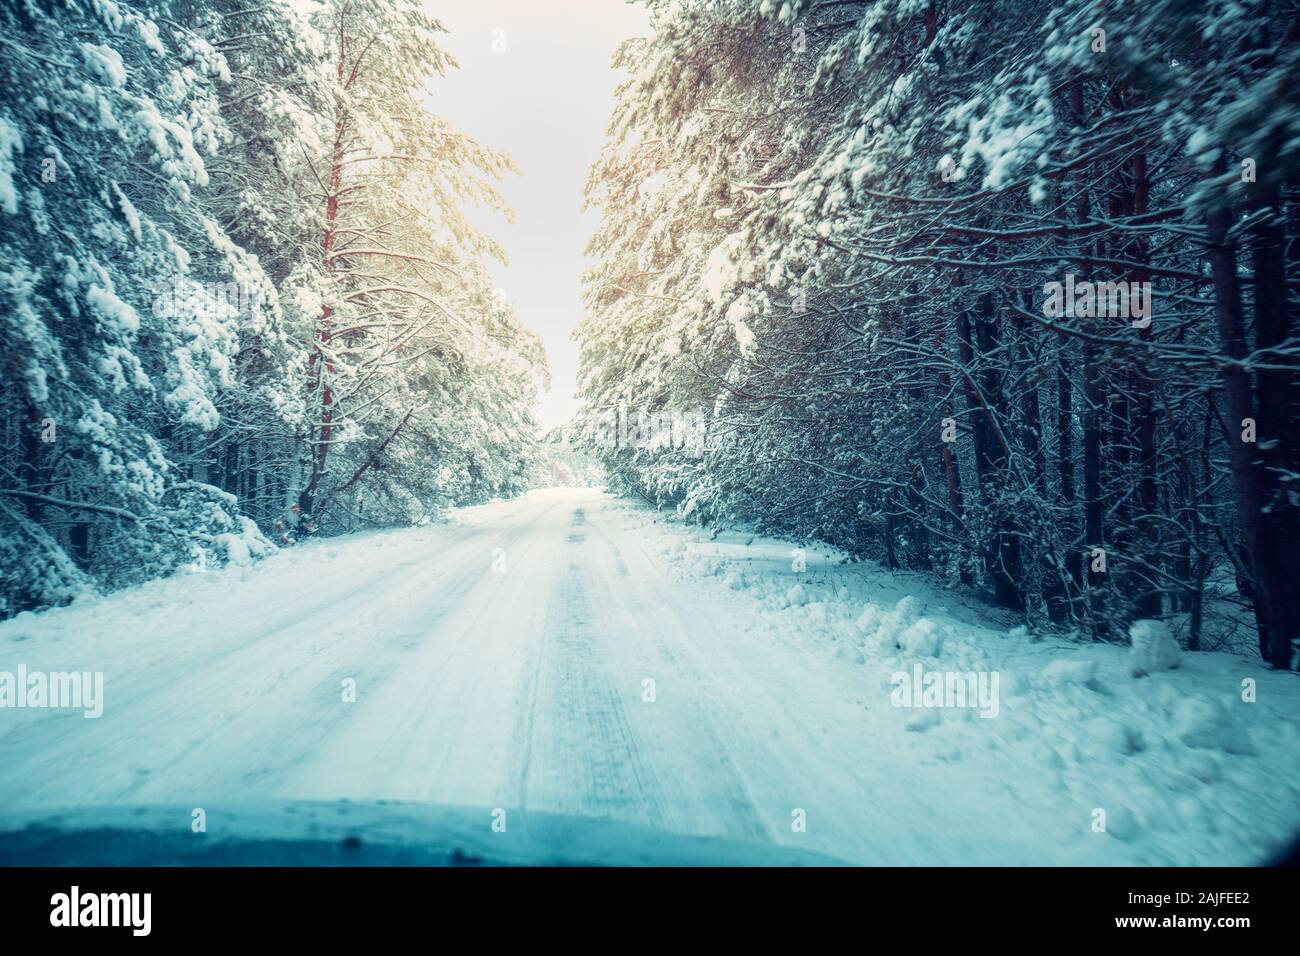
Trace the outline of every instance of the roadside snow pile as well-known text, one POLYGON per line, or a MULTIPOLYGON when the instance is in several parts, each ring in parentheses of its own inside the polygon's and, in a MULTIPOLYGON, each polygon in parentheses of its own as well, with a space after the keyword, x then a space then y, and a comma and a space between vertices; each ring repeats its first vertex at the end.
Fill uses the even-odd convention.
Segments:
POLYGON ((1218 700, 1184 696, 1174 704, 1171 713, 1174 736, 1186 746, 1211 750, 1220 749, 1229 754, 1249 755, 1255 752, 1249 734, 1218 700))
POLYGON ((1141 677, 1161 671, 1179 667, 1181 654, 1179 646, 1170 633, 1168 627, 1163 621, 1151 620, 1138 620, 1129 627, 1131 646, 1129 659, 1131 672, 1134 677, 1141 677))
POLYGON ((887 655, 897 651, 916 656, 937 658, 941 656, 946 641, 956 634, 952 625, 921 616, 921 606, 916 596, 907 595, 897 601, 891 610, 885 611, 877 604, 868 604, 856 621, 867 645, 878 653, 887 655))
POLYGON ((945 637, 953 632, 949 625, 941 625, 930 619, 921 619, 912 623, 900 636, 899 641, 903 649, 909 653, 920 656, 939 657, 942 651, 945 637))
MULTIPOLYGON (((745 530, 698 530, 659 518, 653 526, 671 541, 687 540, 686 548, 661 549, 675 574, 709 588, 704 570, 725 580, 741 568, 748 587, 728 597, 739 640, 781 642, 857 681, 861 724, 871 740, 869 752, 845 756, 873 779, 863 792, 878 792, 884 778, 905 781, 910 797, 943 813, 986 821, 1012 805, 1038 862, 1095 865, 1247 865, 1273 860, 1300 829, 1300 683, 1294 675, 1268 670, 1256 660, 1222 652, 1183 653, 1165 621, 1140 619, 1130 625, 1128 646, 1041 636, 917 575, 892 573, 868 562, 851 563, 835 550, 758 537, 745 530), (971 704, 980 681, 996 700, 982 709, 971 704), (802 573, 789 557, 796 551, 807 560, 802 573), (922 691, 900 692, 922 682, 922 691)), ((629 515, 644 519, 645 512, 628 505, 629 515)))

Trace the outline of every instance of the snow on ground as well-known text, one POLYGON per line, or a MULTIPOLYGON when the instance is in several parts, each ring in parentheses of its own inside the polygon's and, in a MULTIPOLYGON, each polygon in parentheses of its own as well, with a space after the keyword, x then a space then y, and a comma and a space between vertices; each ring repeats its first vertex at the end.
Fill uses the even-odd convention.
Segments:
MULTIPOLYGON (((0 623, 0 670, 104 671, 104 715, 91 721, 72 710, 0 709, 0 828, 16 828, 57 808, 88 810, 123 806, 175 807, 178 832, 189 833, 191 808, 309 800, 400 801, 480 809, 486 836, 498 807, 519 827, 532 818, 590 819, 611 840, 609 824, 795 850, 863 864, 1238 864, 1268 861, 1300 827, 1300 680, 1226 653, 1183 654, 1174 670, 1159 628, 1139 629, 1141 668, 1124 647, 1074 644, 1002 628, 987 610, 910 576, 741 532, 700 530, 594 490, 554 489, 459 512, 447 524, 310 542, 256 564, 180 576, 93 601, 0 623), (895 678, 962 674, 987 694, 981 707, 917 707, 895 678), (1243 700, 1243 681, 1254 681, 1254 703, 1243 700)), ((458 828, 475 811, 455 810, 458 828)))
POLYGON ((1137 623, 1138 649, 1030 636, 1023 627, 1001 628, 991 622, 997 613, 934 587, 921 576, 886 571, 871 563, 851 564, 831 547, 806 548, 740 531, 685 530, 670 519, 657 521, 660 553, 676 564, 678 577, 714 576, 749 596, 753 608, 739 612, 736 629, 788 644, 803 653, 842 662, 861 676, 864 718, 878 736, 877 765, 938 767, 970 827, 980 828, 986 810, 1011 802, 1026 811, 1016 836, 1024 836, 1032 815, 1045 810, 1056 817, 1038 832, 1040 862, 1234 865, 1274 858, 1300 830, 1300 682, 1295 674, 1270 671, 1256 661, 1225 653, 1181 654, 1176 669, 1168 669, 1168 644, 1149 646, 1154 622, 1137 623), (926 671, 998 673, 1001 694, 998 716, 982 719, 976 709, 891 707, 892 676, 919 665, 926 671), (1104 834, 1093 830, 1098 808, 1106 812, 1104 834), (1254 682, 1254 702, 1244 700, 1245 682, 1254 682), (1139 679, 1153 661, 1165 667, 1139 679))

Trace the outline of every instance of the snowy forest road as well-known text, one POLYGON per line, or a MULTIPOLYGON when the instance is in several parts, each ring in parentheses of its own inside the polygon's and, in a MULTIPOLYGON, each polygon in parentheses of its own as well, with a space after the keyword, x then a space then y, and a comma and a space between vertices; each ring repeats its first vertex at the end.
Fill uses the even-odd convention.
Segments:
MULTIPOLYGON (((810 653, 756 624, 753 598, 714 576, 676 573, 657 540, 685 540, 645 510, 589 490, 558 490, 466 510, 449 524, 306 543, 250 568, 230 568, 155 582, 96 603, 16 618, 0 627, 0 668, 104 671, 104 715, 36 709, 0 711, 0 809, 181 804, 198 808, 230 800, 392 800, 481 808, 486 829, 492 808, 608 819, 683 834, 722 836, 752 844, 780 844, 855 863, 996 863, 1125 861, 1132 848, 1115 839, 1088 840, 1086 809, 1026 742, 962 761, 972 741, 924 734, 927 724, 905 726, 860 659, 810 653)), ((968 736, 998 722, 974 719, 952 725, 968 736)))

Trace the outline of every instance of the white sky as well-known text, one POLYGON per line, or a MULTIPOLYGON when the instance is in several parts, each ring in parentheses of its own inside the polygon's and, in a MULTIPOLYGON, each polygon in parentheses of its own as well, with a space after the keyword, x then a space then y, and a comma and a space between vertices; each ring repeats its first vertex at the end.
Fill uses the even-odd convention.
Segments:
POLYGON ((595 213, 581 214, 582 192, 590 166, 603 144, 619 75, 610 67, 611 56, 622 39, 649 33, 646 10, 619 0, 428 0, 428 10, 451 31, 442 41, 462 67, 431 86, 430 108, 479 140, 511 155, 522 172, 500 184, 504 196, 517 215, 513 226, 499 217, 483 217, 482 224, 509 251, 509 267, 492 264, 494 278, 514 305, 523 323, 542 336, 552 373, 552 391, 541 400, 542 422, 547 427, 566 423, 576 410, 577 348, 569 334, 581 316, 580 279, 586 264, 582 251, 596 224, 595 213), (496 38, 504 39, 504 51, 492 49, 496 38))

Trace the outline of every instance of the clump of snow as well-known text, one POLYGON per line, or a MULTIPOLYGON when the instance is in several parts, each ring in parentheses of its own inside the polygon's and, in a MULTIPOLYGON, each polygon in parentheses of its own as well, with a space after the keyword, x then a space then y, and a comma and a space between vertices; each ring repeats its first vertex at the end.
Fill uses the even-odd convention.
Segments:
POLYGON ((1049 82, 1046 76, 1039 76, 1021 88, 1003 91, 995 97, 977 97, 951 110, 948 118, 960 125, 968 125, 969 138, 963 146, 958 167, 969 167, 977 157, 983 160, 987 171, 982 184, 984 188, 999 188, 1009 182, 1028 159, 1041 153, 1052 129, 1054 116, 1049 82))
POLYGON ((867 634, 874 634, 879 627, 881 616, 881 608, 875 604, 868 604, 859 616, 856 622, 857 627, 867 634))
POLYGON ((1096 747, 1108 752, 1121 755, 1129 755, 1140 752, 1145 749, 1141 734, 1130 726, 1110 717, 1091 718, 1084 727, 1089 739, 1096 747))
POLYGON ((91 284, 86 292, 86 300, 105 320, 117 326, 125 333, 136 333, 140 327, 140 317, 134 308, 117 296, 110 283, 107 285, 91 284))
POLYGON ((1180 648, 1163 621, 1145 619, 1136 621, 1129 628, 1131 647, 1129 658, 1130 670, 1134 677, 1141 677, 1160 671, 1178 668, 1180 661, 1180 648))
POLYGON ((161 41, 158 27, 153 21, 142 19, 136 23, 138 31, 145 45, 153 52, 161 56, 167 54, 161 41))
POLYGON ((784 606, 788 607, 803 606, 807 604, 809 599, 807 591, 802 584, 795 584, 787 589, 784 595, 784 606))
POLYGON ((951 628, 937 623, 930 618, 921 618, 908 626, 899 637, 899 643, 906 652, 920 656, 939 657, 942 651, 945 637, 951 628))
POLYGON ((142 229, 140 217, 136 209, 129 199, 123 192, 117 183, 113 182, 111 186, 118 201, 119 207, 136 241, 140 242, 142 238, 142 229))
POLYGON ((840 659, 851 663, 860 665, 865 663, 866 659, 862 649, 851 644, 845 643, 837 645, 835 656, 840 659))
POLYGON ((241 535, 229 534, 222 534, 217 536, 217 541, 225 549, 227 563, 238 566, 244 566, 252 563, 252 555, 247 543, 241 535))
POLYGON ((1247 755, 1255 753, 1249 734, 1219 701, 1209 698, 1185 696, 1174 705, 1171 716, 1174 736, 1186 746, 1213 750, 1220 749, 1230 754, 1247 755))
POLYGON ((121 57, 116 50, 104 45, 83 43, 81 49, 83 60, 90 73, 113 88, 119 89, 125 86, 127 74, 121 57))
POLYGON ((883 650, 903 648, 902 633, 918 618, 920 609, 916 597, 909 594, 899 599, 892 610, 882 613, 878 605, 868 605, 858 620, 858 625, 863 631, 868 642, 883 650))
POLYGON ((732 325, 734 333, 740 352, 744 357, 753 354, 755 343, 755 336, 745 320, 750 313, 749 309, 742 296, 733 302, 726 313, 726 320, 732 325))
POLYGON ((741 278, 740 271, 735 259, 738 249, 738 238, 734 235, 728 237, 711 251, 705 263, 701 280, 703 289, 715 307, 721 307, 724 296, 741 278))
POLYGON ((14 182, 15 165, 12 158, 13 152, 22 152, 24 148, 23 138, 18 128, 0 116, 0 208, 12 215, 18 212, 18 196, 14 182))
POLYGON ((807 617, 809 624, 815 627, 824 628, 830 623, 830 612, 828 606, 825 602, 812 602, 807 605, 807 617))
POLYGON ((1093 686, 1096 679, 1097 661, 1089 659, 1084 660, 1061 658, 1049 663, 1043 670, 1041 676, 1050 685, 1057 687, 1068 685, 1093 686))

